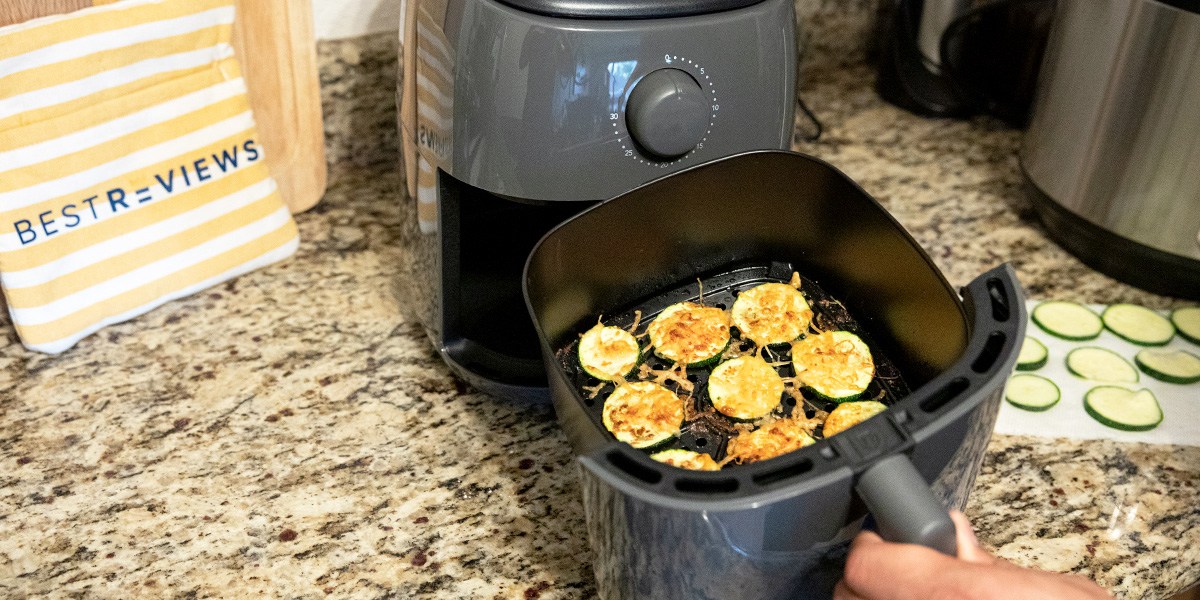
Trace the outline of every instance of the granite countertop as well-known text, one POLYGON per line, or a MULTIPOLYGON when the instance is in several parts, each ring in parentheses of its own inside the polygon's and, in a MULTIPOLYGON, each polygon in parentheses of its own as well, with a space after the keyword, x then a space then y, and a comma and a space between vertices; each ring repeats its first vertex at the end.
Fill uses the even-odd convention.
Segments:
MULTIPOLYGON (((403 185, 395 164, 394 115, 383 109, 394 87, 395 44, 385 37, 323 47, 327 126, 333 164, 328 194, 315 209, 297 217, 303 244, 294 258, 94 334, 60 357, 24 351, 5 318, 0 324, 0 596, 165 597, 591 598, 595 592, 575 471, 568 445, 548 407, 515 405, 477 393, 455 380, 393 295, 403 185), (381 131, 367 143, 360 131, 381 131)), ((807 66, 802 92, 828 127, 820 142, 796 145, 842 168, 885 204, 928 251, 953 284, 960 285, 990 266, 1010 259, 1032 297, 1169 306, 1173 301, 1139 291, 1092 272, 1045 238, 1022 195, 1015 157, 1019 134, 987 119, 958 122, 919 119, 882 103, 871 90, 872 72, 851 58, 807 66)), ((1018 564, 1085 574, 1124 598, 1163 598, 1200 578, 1200 448, 995 436, 967 510, 985 546, 1018 564)))

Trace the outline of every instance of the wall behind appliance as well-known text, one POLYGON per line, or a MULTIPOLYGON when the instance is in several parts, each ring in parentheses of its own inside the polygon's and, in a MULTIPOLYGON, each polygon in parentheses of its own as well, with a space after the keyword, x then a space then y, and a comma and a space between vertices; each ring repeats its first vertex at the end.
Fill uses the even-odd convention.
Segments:
POLYGON ((320 40, 343 39, 387 31, 396 31, 405 0, 312 0, 316 39, 320 40))

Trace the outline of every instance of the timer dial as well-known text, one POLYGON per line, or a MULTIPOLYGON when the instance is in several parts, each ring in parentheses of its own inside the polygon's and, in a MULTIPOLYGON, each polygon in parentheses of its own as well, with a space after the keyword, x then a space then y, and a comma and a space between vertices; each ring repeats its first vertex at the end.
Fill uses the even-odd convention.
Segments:
POLYGON ((672 68, 662 68, 647 74, 635 86, 629 95, 625 113, 626 125, 631 136, 642 149, 659 159, 668 160, 684 156, 705 138, 710 118, 710 100, 700 85, 693 77, 683 70, 672 68))

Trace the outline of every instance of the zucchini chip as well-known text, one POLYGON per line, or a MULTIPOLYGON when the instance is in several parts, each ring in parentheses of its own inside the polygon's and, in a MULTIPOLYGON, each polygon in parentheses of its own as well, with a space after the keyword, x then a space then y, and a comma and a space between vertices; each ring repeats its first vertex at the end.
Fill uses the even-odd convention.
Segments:
POLYGON ((691 470, 714 471, 721 469, 719 465, 709 454, 700 453, 684 449, 670 449, 650 455, 653 460, 679 468, 691 470))
POLYGON ((738 463, 749 463, 773 458, 815 443, 810 434, 811 426, 809 421, 794 419, 780 419, 767 424, 754 431, 740 433, 728 441, 727 456, 738 463))
POLYGON ((854 426, 884 411, 887 407, 882 403, 875 401, 860 401, 856 402, 849 402, 838 405, 828 416, 823 427, 823 437, 828 438, 854 426))
POLYGON ((671 440, 678 435, 684 418, 684 401, 669 389, 652 382, 632 382, 618 385, 605 401, 603 408, 603 423, 618 441, 625 442, 636 448, 645 449, 658 446, 671 440))
POLYGON ((732 324, 738 328, 743 338, 748 339, 760 346, 794 341, 807 330, 813 317, 813 310, 799 290, 789 285, 781 283, 766 283, 740 293, 732 306, 731 315, 732 324))
POLYGON ((648 333, 656 354, 665 359, 691 367, 704 367, 716 362, 730 342, 729 317, 722 309, 689 302, 682 302, 666 307, 648 327, 648 333))
POLYGON ((631 333, 618 327, 597 324, 581 337, 578 347, 578 359, 583 370, 593 377, 605 381, 611 381, 629 375, 640 361, 641 355, 637 341, 631 333))
POLYGON ((865 391, 874 377, 875 367, 869 348, 858 336, 847 331, 833 331, 809 336, 792 345, 792 359, 797 378, 801 384, 823 398, 836 402, 854 401, 865 391))
POLYGON ((760 418, 770 413, 780 402, 784 389, 783 381, 774 369, 760 357, 749 355, 732 359, 721 364, 712 371, 708 381, 708 395, 715 409, 721 413, 734 419, 749 420, 760 418))

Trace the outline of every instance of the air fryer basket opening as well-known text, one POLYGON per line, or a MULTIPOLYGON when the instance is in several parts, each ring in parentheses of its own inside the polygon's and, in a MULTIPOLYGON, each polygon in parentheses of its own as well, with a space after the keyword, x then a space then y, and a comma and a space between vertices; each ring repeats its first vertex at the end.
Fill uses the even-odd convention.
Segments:
POLYGON ((747 264, 787 264, 841 302, 875 340, 881 352, 892 359, 914 389, 951 367, 966 348, 969 329, 960 299, 917 244, 890 215, 844 174, 816 159, 783 152, 757 152, 712 162, 646 185, 600 205, 559 226, 541 242, 527 268, 527 296, 542 337, 555 349, 568 345, 580 326, 602 314, 613 314, 700 278, 747 264))
MULTIPOLYGON (((685 420, 678 436, 671 441, 654 447, 654 452, 679 449, 710 455, 715 461, 726 462, 728 442, 742 432, 748 431, 754 426, 723 415, 715 406, 707 384, 713 368, 683 369, 648 351, 645 361, 629 380, 659 378, 662 384, 683 399, 685 420)), ((602 315, 604 325, 622 328, 644 337, 647 325, 668 306, 683 301, 697 302, 723 310, 733 306, 737 295, 764 283, 788 283, 797 272, 791 263, 758 261, 734 266, 670 290, 613 313, 602 315)), ((860 399, 878 401, 889 406, 910 392, 900 369, 881 351, 873 333, 860 324, 843 303, 824 290, 816 281, 799 277, 799 289, 814 310, 813 328, 826 331, 848 331, 857 335, 873 350, 874 375, 860 399)), ((838 404, 796 384, 790 344, 773 344, 760 348, 734 326, 730 347, 726 349, 723 360, 736 356, 762 356, 788 384, 779 406, 763 419, 792 419, 808 423, 815 428, 810 432, 819 439, 824 433, 818 422, 838 404)), ((579 356, 580 337, 572 336, 568 344, 558 349, 559 365, 581 397, 596 427, 603 428, 602 408, 606 397, 614 390, 616 383, 597 379, 582 368, 579 356)), ((674 485, 683 491, 733 492, 737 487, 724 480, 703 483, 694 479, 681 479, 674 485)), ((781 473, 755 474, 759 484, 780 478, 781 473)), ((592 327, 601 315, 575 328, 578 335, 592 327)), ((797 467, 789 466, 785 471, 795 471, 797 467)))

